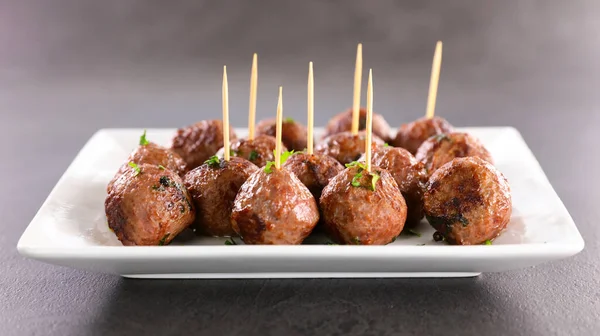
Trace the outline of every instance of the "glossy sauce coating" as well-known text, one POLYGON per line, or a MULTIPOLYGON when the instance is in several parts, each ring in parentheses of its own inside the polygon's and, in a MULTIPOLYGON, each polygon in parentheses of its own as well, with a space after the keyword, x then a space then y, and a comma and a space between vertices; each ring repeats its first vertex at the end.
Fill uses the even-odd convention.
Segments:
MULTIPOLYGON (((186 162, 189 170, 199 166, 216 153, 223 145, 223 125, 221 120, 205 120, 192 125, 178 129, 172 141, 171 149, 182 157, 186 162)), ((232 141, 237 138, 233 128, 230 128, 230 138, 232 141)))
MULTIPOLYGON (((351 132, 336 133, 322 140, 315 148, 314 152, 318 154, 331 156, 343 164, 358 160, 365 151, 366 150, 365 145, 366 139, 365 132, 361 131, 356 135, 352 135, 351 132)), ((377 146, 384 146, 384 141, 374 135, 372 136, 372 145, 377 146)))
MULTIPOLYGON (((241 157, 251 162, 259 167, 264 167, 268 161, 274 161, 275 158, 273 153, 276 147, 276 141, 275 137, 264 135, 257 135, 253 140, 245 139, 240 139, 231 143, 231 156, 241 157)), ((222 147, 216 155, 220 158, 222 158, 224 149, 222 147)), ((286 147, 282 145, 282 152, 288 151, 286 147)))
MULTIPOLYGON (((307 130, 305 126, 289 118, 282 121, 282 142, 289 150, 302 151, 307 148, 307 130)), ((256 127, 256 131, 259 135, 263 134, 275 137, 276 133, 276 128, 275 119, 266 119, 258 123, 256 127)))
POLYGON ((195 217, 195 211, 189 194, 179 176, 170 170, 159 168, 155 165, 141 164, 139 174, 133 169, 124 173, 116 180, 112 189, 105 201, 105 210, 109 227, 124 245, 166 245, 193 222, 195 217))
POLYGON ((453 133, 443 134, 431 137, 421 145, 416 155, 417 160, 423 163, 429 176, 440 167, 456 158, 473 156, 478 157, 488 162, 493 164, 493 160, 489 152, 477 138, 467 133, 461 133, 455 132, 453 133))
MULTIPOLYGON (((351 131, 352 123, 352 109, 339 113, 330 120, 326 126, 325 131, 324 138, 337 133, 351 131)), ((373 134, 386 142, 391 142, 391 129, 389 125, 382 115, 373 112, 373 134)), ((361 108, 359 113, 359 131, 366 129, 366 108, 361 108)))
POLYGON ((380 179, 376 182, 375 191, 371 190, 372 176, 362 170, 362 177, 355 180, 360 186, 353 186, 352 181, 359 172, 360 168, 355 166, 346 169, 336 176, 324 189, 319 203, 323 217, 322 221, 326 231, 335 242, 343 244, 382 245, 390 243, 402 232, 406 219, 407 209, 405 201, 392 175, 385 170, 374 166, 372 170, 380 175, 380 179))
POLYGON ((440 117, 434 117, 430 119, 424 118, 418 119, 410 123, 401 125, 398 130, 396 137, 392 140, 391 144, 396 147, 401 147, 406 149, 414 155, 417 151, 420 145, 432 136, 440 134, 449 133, 453 131, 453 126, 446 120, 440 117))
POLYGON ((303 153, 297 153, 288 158, 288 160, 284 163, 283 168, 288 170, 296 175, 304 185, 308 188, 315 198, 317 200, 318 200, 324 187, 328 184, 331 179, 345 168, 335 159, 329 156, 315 154, 311 155, 303 153))
POLYGON ((250 162, 242 158, 232 156, 229 162, 222 159, 217 163, 211 164, 204 164, 187 173, 183 179, 184 183, 190 194, 197 212, 194 228, 201 234, 212 236, 231 236, 235 235, 231 225, 231 213, 234 201, 241 186, 248 178, 253 173, 259 169, 250 162))
POLYGON ((177 154, 169 149, 151 142, 147 144, 138 146, 129 156, 125 162, 120 168, 113 178, 109 183, 107 187, 107 192, 109 192, 115 182, 123 173, 132 170, 128 163, 132 162, 139 165, 144 163, 158 166, 160 165, 171 170, 180 176, 183 176, 187 171, 187 167, 185 161, 177 154))
MULTIPOLYGON (((423 163, 417 161, 415 157, 406 150, 402 148, 387 146, 389 147, 381 147, 374 149, 372 157, 372 164, 384 169, 391 173, 399 188, 406 202, 408 210, 405 228, 412 228, 416 226, 424 216, 423 207, 423 196, 424 188, 428 178, 423 163)), ((364 161, 364 154, 361 160, 364 161)))
POLYGON ((512 204, 509 184, 504 176, 491 164, 477 157, 467 157, 455 159, 436 170, 429 180, 424 195, 424 208, 427 219, 432 226, 445 237, 450 244, 466 245, 481 244, 498 236, 510 221, 512 210, 512 204))
POLYGON ((290 244, 300 244, 309 235, 316 225, 319 219, 319 213, 315 199, 310 192, 294 174, 284 169, 276 169, 273 165, 271 173, 266 173, 263 168, 255 172, 250 177, 242 186, 235 200, 232 214, 233 228, 246 244, 275 244, 279 245, 290 244))

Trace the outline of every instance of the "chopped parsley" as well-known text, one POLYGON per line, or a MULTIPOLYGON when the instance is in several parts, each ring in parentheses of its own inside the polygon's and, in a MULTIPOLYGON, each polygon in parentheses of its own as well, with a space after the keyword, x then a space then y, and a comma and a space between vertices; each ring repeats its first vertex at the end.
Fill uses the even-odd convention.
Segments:
POLYGON ((144 146, 148 144, 149 144, 149 142, 146 138, 146 130, 144 130, 143 134, 140 136, 139 145, 144 146))
POLYGON ((227 239, 224 243, 224 245, 237 245, 237 244, 233 238, 231 238, 227 239))
MULTIPOLYGON (((351 182, 351 185, 355 187, 361 187, 360 180, 361 179, 363 175, 363 171, 367 168, 365 163, 356 161, 351 162, 344 165, 348 168, 354 167, 358 167, 358 171, 357 173, 353 178, 351 182)), ((372 171, 369 175, 371 176, 371 184, 368 188, 373 191, 377 190, 376 189, 376 184, 379 179, 380 179, 380 175, 372 171)))
MULTIPOLYGON (((286 151, 282 153, 281 152, 280 160, 280 164, 283 165, 290 156, 294 155, 295 151, 293 150, 291 151, 286 151)), ((272 173, 272 168, 275 164, 275 162, 273 161, 268 161, 264 169, 264 170, 267 174, 272 173)), ((274 149, 273 153, 276 157, 276 153, 274 149)))
POLYGON ((252 161, 258 159, 260 156, 258 152, 254 150, 252 150, 249 155, 249 161, 252 161))
POLYGON ((360 245, 361 243, 361 241, 359 237, 354 237, 352 240, 353 243, 357 245, 360 245))
POLYGON ((171 179, 167 176, 162 176, 159 178, 159 182, 161 186, 168 187, 176 187, 176 186, 175 182, 171 181, 171 179))
POLYGON ((215 168, 213 167, 218 167, 220 163, 220 160, 218 156, 214 155, 207 160, 203 163, 209 166, 215 168))
POLYGON ((164 166, 160 165, 158 165, 158 168, 161 170, 165 170, 166 168, 164 166))
POLYGON ((423 236, 418 232, 416 232, 416 231, 412 229, 408 229, 407 231, 406 229, 406 232, 416 236, 419 237, 423 236))
POLYGON ((160 240, 158 244, 159 246, 163 246, 170 235, 170 233, 166 233, 160 240))
POLYGON ((486 240, 484 243, 484 245, 492 245, 492 241, 490 240, 486 240))
POLYGON ((231 149, 230 150, 230 156, 237 156, 237 152, 235 150, 231 149))
POLYGON ((289 117, 286 117, 284 120, 285 123, 293 123, 295 122, 293 118, 289 117))
POLYGON ((137 175, 142 173, 141 169, 137 164, 133 162, 129 162, 128 164, 134 171, 134 176, 138 176, 137 175))
POLYGON ((389 147, 390 145, 388 143, 384 143, 383 147, 389 147))

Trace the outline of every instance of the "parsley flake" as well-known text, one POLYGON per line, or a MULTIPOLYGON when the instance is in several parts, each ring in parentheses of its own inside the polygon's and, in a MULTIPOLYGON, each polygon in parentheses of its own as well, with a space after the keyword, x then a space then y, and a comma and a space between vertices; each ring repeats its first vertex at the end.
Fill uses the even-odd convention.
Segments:
POLYGON ((149 144, 149 142, 146 138, 146 130, 144 130, 143 134, 140 136, 139 145, 144 146, 148 144, 149 144))
POLYGON ((134 171, 134 176, 136 176, 142 172, 138 165, 137 164, 133 162, 129 162, 128 164, 134 171))
POLYGON ((361 241, 359 237, 354 237, 352 240, 353 243, 357 245, 360 245, 361 243, 361 241))
POLYGON ((158 244, 159 246, 163 246, 170 235, 170 233, 166 233, 160 240, 158 244))
POLYGON ((205 164, 212 167, 218 167, 219 163, 220 165, 220 160, 218 156, 214 155, 207 160, 203 163, 205 164))
POLYGON ((252 161, 258 159, 260 156, 258 152, 254 150, 252 150, 249 155, 249 161, 252 161))
MULTIPOLYGON (((295 151, 293 150, 291 151, 286 151, 282 153, 281 152, 280 160, 280 164, 283 165, 290 156, 294 155, 295 151)), ((275 164, 275 162, 273 161, 268 161, 264 169, 265 173, 272 173, 272 168, 275 164)), ((273 155, 276 156, 276 153, 274 149, 273 151, 273 155)))
POLYGON ((389 147, 390 145, 388 143, 384 143, 383 147, 389 147))
POLYGON ((486 240, 484 244, 485 245, 492 245, 492 241, 490 240, 486 240))
POLYGON ((379 175, 375 173, 371 173, 371 190, 374 191, 376 190, 376 184, 379 179, 380 179, 380 175, 379 175))
POLYGON ((160 165, 158 165, 158 168, 161 170, 165 170, 166 168, 164 166, 160 165))
POLYGON ((355 187, 359 187, 361 186, 360 181, 361 176, 362 178, 362 172, 359 171, 353 178, 351 182, 351 185, 355 187))
POLYGON ((284 120, 285 123, 293 123, 295 122, 293 118, 289 117, 286 117, 284 120))
POLYGON ((224 245, 237 245, 237 244, 233 238, 231 238, 227 239, 224 243, 224 245))
POLYGON ((272 173, 272 166, 276 164, 275 163, 274 161, 268 161, 265 167, 264 168, 264 172, 268 174, 272 173))
POLYGON ((423 236, 418 232, 416 232, 416 231, 412 229, 408 229, 407 232, 418 237, 419 237, 423 236))

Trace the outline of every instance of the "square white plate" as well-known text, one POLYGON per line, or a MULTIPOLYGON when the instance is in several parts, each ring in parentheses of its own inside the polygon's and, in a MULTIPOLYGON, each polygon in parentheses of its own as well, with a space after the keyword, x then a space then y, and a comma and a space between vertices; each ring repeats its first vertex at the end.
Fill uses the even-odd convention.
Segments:
MULTIPOLYGON (((572 219, 550 184, 538 163, 517 130, 508 127, 462 128, 480 138, 492 154, 499 170, 505 174, 511 184, 513 200, 513 215, 506 231, 489 246, 451 246, 432 241, 433 230, 424 220, 416 230, 422 236, 402 235, 393 243, 385 246, 344 246, 315 244, 327 240, 323 237, 311 237, 306 244, 298 246, 274 246, 224 245, 225 239, 196 237, 188 232, 168 246, 132 247, 122 246, 107 226, 104 211, 105 188, 110 179, 138 142, 143 129, 107 129, 98 131, 87 143, 61 178, 23 234, 17 247, 22 255, 48 263, 130 277, 168 278, 365 277, 418 277, 473 276, 485 272, 503 271, 530 266, 575 255, 583 249, 584 243, 572 219)), ((149 129, 148 140, 168 146, 174 129, 149 129)), ((245 136, 246 130, 237 129, 238 136, 245 136)))

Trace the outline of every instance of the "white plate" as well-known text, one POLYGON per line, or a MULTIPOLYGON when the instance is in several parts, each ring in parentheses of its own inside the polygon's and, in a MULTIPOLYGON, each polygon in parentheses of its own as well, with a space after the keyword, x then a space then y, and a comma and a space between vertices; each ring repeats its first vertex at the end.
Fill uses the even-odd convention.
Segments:
MULTIPOLYGON (((17 248, 22 255, 48 263, 130 277, 166 278, 365 277, 415 277, 474 276, 484 272, 505 271, 534 265, 575 255, 583 249, 584 243, 572 219, 545 176, 540 166, 518 132, 514 128, 495 127, 462 129, 480 138, 493 155, 497 168, 505 174, 511 184, 513 200, 513 214, 506 231, 490 246, 450 246, 432 241, 433 230, 425 221, 416 229, 422 237, 401 235, 394 243, 384 246, 344 246, 311 244, 326 239, 322 237, 310 238, 307 244, 298 246, 270 246, 224 245, 224 238, 201 238, 185 234, 168 246, 124 247, 107 227, 104 211, 105 187, 115 172, 138 142, 142 129, 114 129, 100 130, 89 140, 59 181, 20 239, 17 248)), ((148 140, 167 146, 174 129, 150 129, 148 133, 148 140)), ((236 130, 239 136, 245 136, 246 130, 236 130)))

